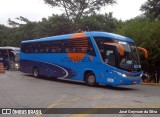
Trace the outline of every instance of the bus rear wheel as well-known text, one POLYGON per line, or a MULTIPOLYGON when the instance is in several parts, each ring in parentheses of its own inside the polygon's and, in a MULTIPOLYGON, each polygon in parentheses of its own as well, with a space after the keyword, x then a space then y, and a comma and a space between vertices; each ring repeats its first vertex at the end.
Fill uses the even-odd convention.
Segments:
POLYGON ((38 68, 34 67, 33 70, 33 76, 36 78, 40 77, 39 76, 39 72, 38 68))
POLYGON ((86 83, 90 86, 96 86, 97 85, 96 80, 96 78, 94 74, 92 73, 88 73, 86 76, 86 83))

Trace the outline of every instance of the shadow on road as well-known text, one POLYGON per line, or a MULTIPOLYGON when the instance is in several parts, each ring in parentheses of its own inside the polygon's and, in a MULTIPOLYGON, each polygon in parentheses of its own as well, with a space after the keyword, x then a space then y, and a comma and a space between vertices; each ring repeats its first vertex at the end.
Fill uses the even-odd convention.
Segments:
MULTIPOLYGON (((78 85, 89 86, 87 84, 82 81, 76 81, 75 79, 75 81, 67 79, 60 78, 50 77, 46 77, 42 76, 38 78, 37 77, 37 81, 38 79, 52 81, 61 83, 65 83, 70 84, 78 85)), ((127 91, 131 90, 131 91, 135 90, 139 90, 134 88, 123 86, 117 86, 103 85, 99 84, 101 85, 98 85, 92 88, 103 88, 107 89, 105 88, 112 90, 123 91, 127 91)), ((34 78, 32 75, 27 75, 25 76, 30 77, 34 78)))
POLYGON ((114 87, 116 86, 106 86, 108 90, 109 89, 122 91, 123 91, 127 90, 125 91, 134 90, 138 90, 134 88, 125 87, 121 86, 114 87))

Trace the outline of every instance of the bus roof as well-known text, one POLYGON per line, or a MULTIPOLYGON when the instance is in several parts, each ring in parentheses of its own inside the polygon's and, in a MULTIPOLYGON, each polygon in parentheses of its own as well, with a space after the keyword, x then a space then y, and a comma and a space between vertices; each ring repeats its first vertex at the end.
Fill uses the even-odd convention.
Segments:
MULTIPOLYGON (((85 33, 87 37, 106 37, 119 40, 124 41, 131 42, 135 42, 133 40, 127 37, 112 33, 104 32, 93 31, 91 32, 83 32, 85 33)), ((32 40, 22 41, 22 43, 39 42, 47 41, 56 40, 62 40, 70 38, 74 33, 73 34, 69 34, 54 36, 48 37, 32 40)))

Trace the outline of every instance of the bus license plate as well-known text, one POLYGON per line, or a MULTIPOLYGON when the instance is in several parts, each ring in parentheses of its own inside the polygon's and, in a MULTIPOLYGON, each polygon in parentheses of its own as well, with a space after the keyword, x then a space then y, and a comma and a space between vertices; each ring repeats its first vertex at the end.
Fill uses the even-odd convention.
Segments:
POLYGON ((131 83, 136 84, 137 84, 137 81, 134 81, 131 83))

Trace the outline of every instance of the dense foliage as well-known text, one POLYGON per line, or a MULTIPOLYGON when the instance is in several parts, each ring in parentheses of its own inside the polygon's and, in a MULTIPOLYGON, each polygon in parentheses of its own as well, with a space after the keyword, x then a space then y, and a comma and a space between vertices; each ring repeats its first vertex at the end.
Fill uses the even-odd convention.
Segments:
POLYGON ((146 12, 144 13, 147 14, 147 15, 152 17, 155 18, 159 17, 160 15, 160 0, 148 0, 148 1, 144 3, 141 7, 141 10, 146 12))
POLYGON ((110 5, 116 3, 116 1, 114 0, 44 0, 45 3, 53 7, 58 7, 64 10, 67 17, 67 18, 72 20, 75 21, 75 22, 80 20, 82 16, 91 14, 92 13, 96 11, 99 11, 100 10, 102 6, 110 5))
POLYGON ((119 21, 115 18, 113 18, 112 13, 106 14, 105 15, 97 14, 93 13, 92 15, 88 16, 83 16, 80 21, 76 22, 74 22, 66 17, 64 14, 60 15, 56 15, 54 14, 47 19, 45 18, 42 19, 42 21, 36 22, 32 22, 25 18, 21 16, 19 18, 15 18, 21 21, 23 21, 23 23, 19 23, 14 21, 10 19, 8 20, 9 24, 12 27, 7 27, 3 25, 0 25, 0 46, 19 46, 20 42, 24 40, 27 40, 40 38, 50 36, 58 35, 62 34, 66 34, 75 32, 88 31, 101 31, 114 32, 117 28, 119 21))

